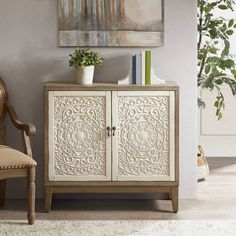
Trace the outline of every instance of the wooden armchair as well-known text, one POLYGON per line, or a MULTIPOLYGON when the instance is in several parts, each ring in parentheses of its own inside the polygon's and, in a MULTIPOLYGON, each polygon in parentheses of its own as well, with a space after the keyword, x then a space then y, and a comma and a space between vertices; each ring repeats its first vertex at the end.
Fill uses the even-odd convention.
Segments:
POLYGON ((0 145, 0 206, 3 206, 5 201, 6 179, 8 178, 23 177, 27 177, 27 187, 28 209, 28 220, 29 224, 34 224, 35 218, 35 170, 37 163, 33 160, 29 136, 31 135, 35 135, 36 129, 33 124, 24 124, 18 119, 14 110, 12 106, 8 102, 8 98, 6 88, 4 82, 0 77, 0 145), (7 114, 8 114, 12 122, 16 128, 20 130, 22 134, 23 144, 24 153, 21 152, 4 145, 5 143, 5 130, 4 121, 7 114))

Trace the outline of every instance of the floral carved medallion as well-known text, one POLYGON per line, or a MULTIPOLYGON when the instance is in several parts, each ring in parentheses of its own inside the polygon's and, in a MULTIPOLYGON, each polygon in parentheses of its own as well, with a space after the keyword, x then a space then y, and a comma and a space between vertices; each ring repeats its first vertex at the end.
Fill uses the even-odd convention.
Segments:
POLYGON ((169 97, 165 96, 151 97, 129 97, 125 96, 118 98, 118 171, 120 176, 157 175, 169 175, 169 97))
POLYGON ((106 115, 105 108, 106 104, 105 97, 80 97, 58 96, 54 98, 54 139, 53 152, 54 158, 54 173, 61 176, 65 175, 78 176, 80 175, 99 176, 106 174, 106 151, 105 153, 106 141, 105 124, 106 120, 105 115, 106 115))

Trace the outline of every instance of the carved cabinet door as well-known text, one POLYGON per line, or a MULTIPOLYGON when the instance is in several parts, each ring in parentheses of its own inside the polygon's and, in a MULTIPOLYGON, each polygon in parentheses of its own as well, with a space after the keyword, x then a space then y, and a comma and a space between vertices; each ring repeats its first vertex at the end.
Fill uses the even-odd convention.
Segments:
POLYGON ((175 181, 175 116, 175 94, 171 91, 128 91, 119 91, 117 92, 113 92, 112 99, 112 125, 115 130, 113 134, 112 141, 113 164, 112 179, 115 181, 175 181))
POLYGON ((111 181, 111 136, 107 136, 107 127, 111 127, 111 92, 101 91, 49 91, 49 128, 48 132, 49 136, 49 181, 111 181))

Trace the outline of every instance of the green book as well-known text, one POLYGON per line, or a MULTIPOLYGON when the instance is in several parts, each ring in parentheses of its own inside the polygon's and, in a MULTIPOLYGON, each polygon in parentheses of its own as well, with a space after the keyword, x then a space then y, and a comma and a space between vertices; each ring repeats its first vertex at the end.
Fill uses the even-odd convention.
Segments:
POLYGON ((151 85, 151 51, 145 51, 145 84, 147 85, 151 85))

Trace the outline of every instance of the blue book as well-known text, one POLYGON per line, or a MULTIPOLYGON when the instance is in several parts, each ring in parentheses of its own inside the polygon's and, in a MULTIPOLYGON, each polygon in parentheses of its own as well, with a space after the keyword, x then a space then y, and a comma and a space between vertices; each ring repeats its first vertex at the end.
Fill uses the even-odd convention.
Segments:
POLYGON ((141 54, 137 54, 139 55, 136 55, 136 83, 137 85, 141 85, 142 83, 142 63, 141 54))
POLYGON ((133 55, 132 58, 132 84, 136 84, 136 55, 133 55))

